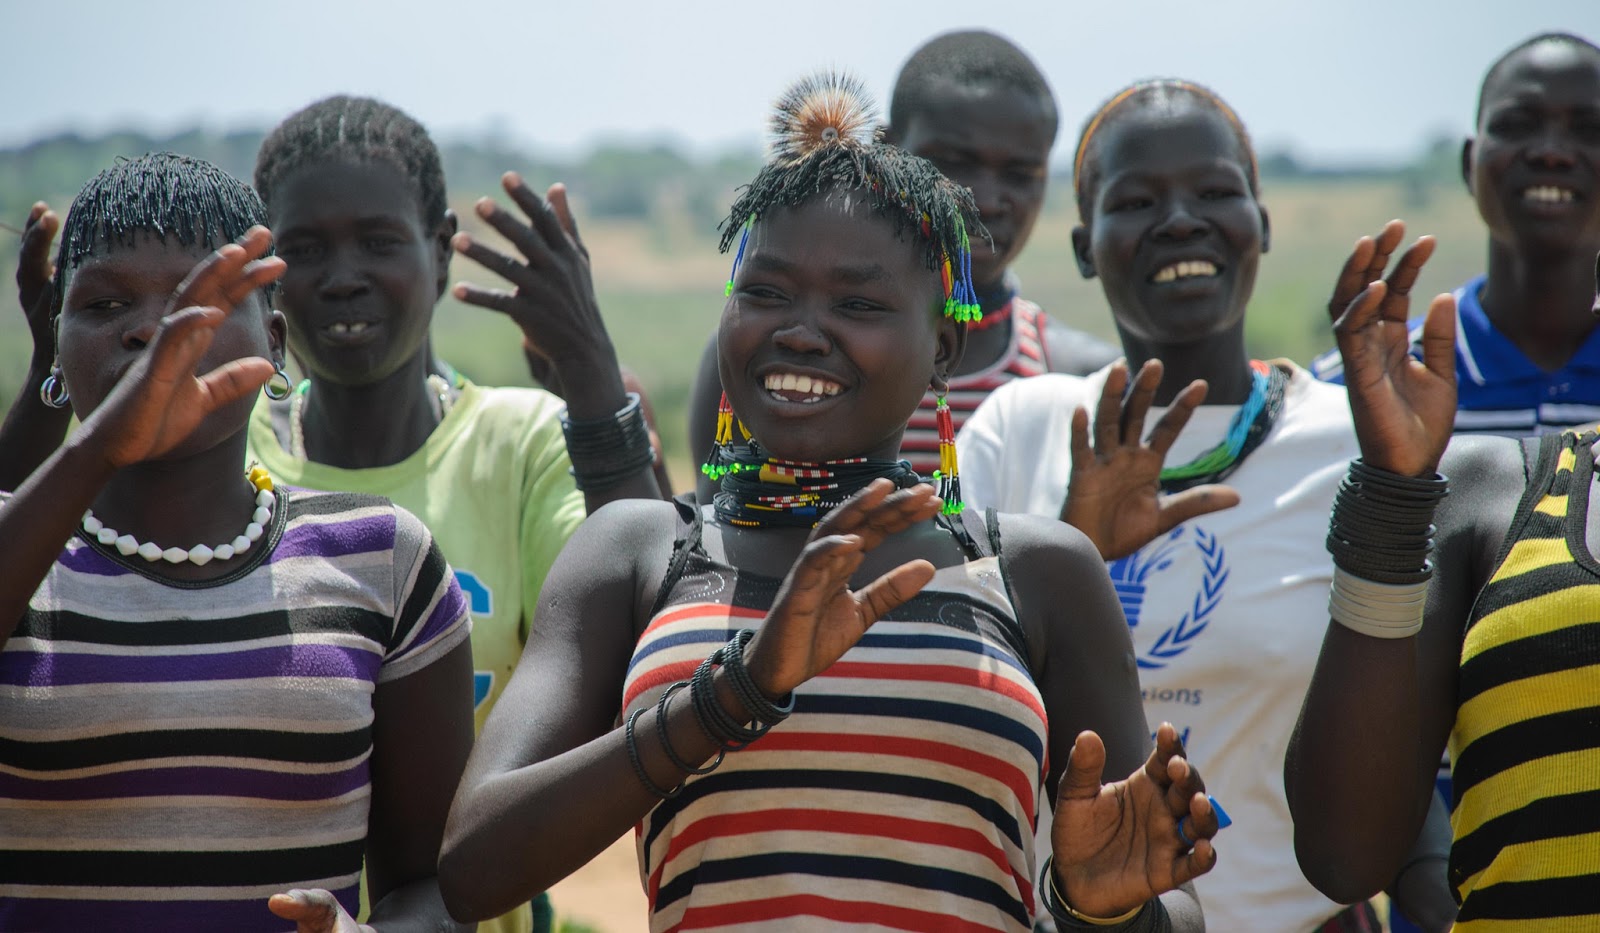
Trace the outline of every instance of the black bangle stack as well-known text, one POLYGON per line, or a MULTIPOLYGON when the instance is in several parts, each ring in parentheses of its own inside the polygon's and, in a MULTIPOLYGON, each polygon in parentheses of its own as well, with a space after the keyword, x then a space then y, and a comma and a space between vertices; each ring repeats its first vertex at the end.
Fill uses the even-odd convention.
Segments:
POLYGON ((1336 566, 1354 576, 1377 583, 1408 584, 1427 582, 1433 571, 1428 557, 1433 545, 1435 508, 1448 492, 1448 479, 1437 474, 1431 478, 1413 478, 1372 467, 1359 460, 1353 461, 1336 497, 1326 544, 1336 566))
MULTIPOLYGON (((722 763, 727 752, 742 748, 763 735, 794 710, 794 693, 790 693, 782 705, 772 703, 756 687, 743 662, 743 650, 754 635, 751 630, 742 630, 701 664, 691 680, 676 682, 663 691, 655 706, 657 736, 669 760, 686 775, 704 775, 712 772, 722 763), (680 756, 672 744, 667 726, 668 708, 672 696, 687 687, 695 716, 704 733, 721 746, 715 758, 706 766, 697 768, 680 756), (716 700, 712 678, 718 664, 728 670, 729 680, 745 709, 754 713, 754 727, 741 722, 716 700)), ((637 745, 636 722, 646 709, 640 708, 629 715, 624 726, 624 739, 630 762, 639 780, 652 794, 664 800, 676 797, 684 789, 686 781, 671 788, 662 788, 653 781, 644 767, 637 745)))
POLYGON ((654 463, 655 453, 651 444, 639 394, 627 393, 628 404, 612 416, 591 421, 571 421, 563 411, 561 421, 573 478, 581 491, 605 491, 631 478, 654 463))

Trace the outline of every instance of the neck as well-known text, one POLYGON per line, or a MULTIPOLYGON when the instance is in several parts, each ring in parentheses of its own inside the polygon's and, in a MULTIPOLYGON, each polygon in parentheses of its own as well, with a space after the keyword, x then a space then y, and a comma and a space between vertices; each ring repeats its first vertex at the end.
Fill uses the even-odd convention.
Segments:
POLYGON ((1209 386, 1205 404, 1241 404, 1249 397, 1254 381, 1244 344, 1242 326, 1196 342, 1178 345, 1147 342, 1119 328, 1123 348, 1131 374, 1136 375, 1145 362, 1155 358, 1163 363, 1164 374, 1154 400, 1156 406, 1169 406, 1179 392, 1197 378, 1205 380, 1209 386))
POLYGON ((231 541, 242 532, 254 509, 255 491, 245 477, 246 457, 246 431, 242 430, 210 449, 180 460, 152 461, 132 465, 117 472, 98 495, 91 509, 103 523, 144 541, 186 548, 202 543, 213 546, 231 541))
POLYGON ((1566 363, 1597 323, 1595 317, 1594 249, 1575 248, 1555 256, 1530 257, 1522 255, 1491 239, 1487 280, 1479 297, 1487 318, 1535 363, 1546 369, 1557 369, 1566 363))
POLYGON ((424 380, 435 370, 429 343, 425 342, 421 350, 391 375, 375 383, 353 386, 341 385, 313 378, 302 409, 301 423, 307 458, 315 462, 346 469, 364 469, 397 464, 418 451, 440 422, 424 380))
POLYGON ((995 280, 985 283, 974 283, 974 289, 977 295, 982 313, 988 314, 1005 306, 1013 297, 1015 293, 1007 271, 1003 271, 995 280))

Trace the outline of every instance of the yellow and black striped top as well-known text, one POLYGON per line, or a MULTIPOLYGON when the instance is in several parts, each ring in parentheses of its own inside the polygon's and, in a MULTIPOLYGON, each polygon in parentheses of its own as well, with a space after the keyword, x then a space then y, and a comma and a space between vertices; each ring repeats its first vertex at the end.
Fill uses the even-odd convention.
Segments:
POLYGON ((1452 737, 1455 800, 1450 877, 1462 904, 1456 930, 1477 933, 1506 930, 1553 931, 1600 930, 1600 568, 1586 544, 1588 500, 1594 472, 1592 431, 1581 437, 1573 432, 1547 438, 1492 577, 1478 597, 1463 641, 1459 673, 1459 704, 1452 737))

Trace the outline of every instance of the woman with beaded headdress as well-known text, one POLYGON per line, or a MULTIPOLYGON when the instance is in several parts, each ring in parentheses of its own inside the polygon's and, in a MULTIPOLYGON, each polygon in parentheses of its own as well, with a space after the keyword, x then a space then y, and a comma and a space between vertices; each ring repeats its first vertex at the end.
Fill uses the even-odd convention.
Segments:
POLYGON ((1203 921, 1187 882, 1214 865, 1218 816, 1170 725, 1151 734, 1142 714, 1128 638, 1103 564, 1087 539, 1058 522, 962 511, 952 439, 946 429, 939 495, 898 458, 901 434, 926 389, 940 390, 960 357, 973 299, 967 267, 970 241, 981 234, 970 197, 924 161, 874 139, 857 83, 830 75, 799 83, 778 103, 776 152, 732 208, 723 244, 740 244, 717 343, 727 401, 718 458, 722 490, 707 507, 634 501, 604 507, 578 530, 545 584, 526 655, 485 730, 454 803, 440 877, 455 916, 488 917, 570 873, 634 824, 652 930, 765 924, 786 929, 897 928, 1030 929, 1040 900, 1059 923, 1133 930, 1202 929, 1203 921), (1059 785, 1051 858, 1036 872, 1032 835, 1041 785, 1059 785))
POLYGON ((410 514, 377 497, 289 489, 246 459, 246 423, 258 389, 284 393, 285 324, 268 297, 285 264, 271 255, 265 208, 250 187, 206 163, 165 153, 117 163, 86 184, 65 219, 56 267, 57 361, 81 428, 15 491, 0 498, 0 813, 0 928, 29 930, 184 929, 350 931, 364 862, 373 902, 369 930, 449 929, 434 873, 444 820, 472 739, 467 602, 426 528, 410 514))

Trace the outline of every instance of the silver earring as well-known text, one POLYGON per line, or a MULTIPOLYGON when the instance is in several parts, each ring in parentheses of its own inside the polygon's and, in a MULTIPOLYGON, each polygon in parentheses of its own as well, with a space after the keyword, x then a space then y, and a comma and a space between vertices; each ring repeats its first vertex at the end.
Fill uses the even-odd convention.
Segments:
POLYGON ((293 389, 293 384, 283 365, 278 363, 276 371, 263 387, 264 394, 272 401, 280 401, 289 397, 293 389))
POLYGON ((69 400, 69 395, 59 363, 52 365, 51 371, 40 387, 40 397, 43 404, 54 409, 62 409, 68 406, 69 400))

